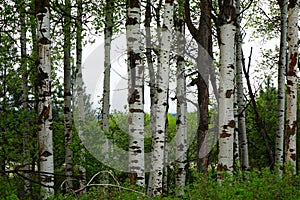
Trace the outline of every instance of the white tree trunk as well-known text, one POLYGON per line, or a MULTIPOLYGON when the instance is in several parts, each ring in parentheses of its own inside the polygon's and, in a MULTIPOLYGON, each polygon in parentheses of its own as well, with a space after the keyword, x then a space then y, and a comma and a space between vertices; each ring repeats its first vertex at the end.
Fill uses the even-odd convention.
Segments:
POLYGON ((54 166, 53 157, 52 124, 52 110, 51 87, 51 72, 50 49, 51 42, 50 39, 50 6, 48 0, 36 0, 36 8, 37 28, 39 60, 38 69, 38 92, 39 96, 38 111, 38 123, 39 139, 38 137, 39 145, 39 165, 41 173, 40 174, 40 179, 42 186, 41 191, 43 198, 47 199, 49 196, 54 194, 54 166))
POLYGON ((71 63, 70 59, 71 49, 71 36, 70 27, 71 23, 70 19, 71 11, 71 4, 70 0, 65 0, 65 10, 66 14, 64 17, 64 54, 64 126, 65 148, 65 160, 66 166, 65 170, 66 180, 66 191, 69 192, 73 189, 73 180, 72 182, 73 176, 73 152, 70 147, 72 143, 72 108, 71 103, 72 99, 71 84, 71 63))
POLYGON ((140 22, 141 13, 140 6, 141 2, 138 0, 128 0, 127 11, 126 34, 127 38, 128 60, 128 94, 129 112, 128 116, 129 134, 129 162, 130 180, 131 184, 135 184, 141 186, 145 186, 145 178, 144 145, 144 68, 140 47, 141 43, 140 22))
POLYGON ((185 166, 186 168, 187 152, 187 111, 186 90, 185 67, 184 59, 185 41, 185 34, 184 17, 182 13, 184 9, 182 3, 179 6, 179 15, 176 28, 177 34, 177 77, 176 98, 177 96, 177 109, 176 132, 176 161, 175 159, 176 167, 176 178, 175 176, 176 194, 179 195, 183 195, 184 193, 183 187, 185 186, 186 176, 186 171, 185 166))
MULTIPOLYGON (((83 132, 83 127, 85 119, 84 104, 84 97, 82 73, 82 28, 82 17, 83 11, 82 4, 82 0, 77 0, 77 7, 76 36, 76 85, 78 110, 78 123, 76 129, 77 127, 79 137, 82 138, 83 132)), ((80 162, 79 173, 80 171, 80 176, 79 180, 80 188, 83 188, 86 184, 86 170, 83 165, 85 161, 85 157, 84 156, 85 152, 85 148, 83 146, 81 149, 80 162)), ((84 194, 87 190, 84 190, 80 193, 84 194)))
MULTIPOLYGON (((104 39, 104 56, 105 54, 104 61, 104 72, 103 93, 103 99, 102 118, 103 116, 102 123, 102 128, 105 132, 109 131, 109 122, 110 102, 110 81, 111 61, 111 56, 110 58, 111 52, 111 45, 113 30, 113 18, 112 1, 110 0, 106 0, 105 22, 104 39)), ((109 145, 106 142, 106 150, 110 149, 109 145)))
MULTIPOLYGON (((239 138, 240 151, 241 167, 243 171, 249 171, 249 165, 248 144, 246 129, 245 110, 244 94, 243 89, 244 89, 243 80, 243 66, 242 62, 243 57, 242 52, 242 37, 240 25, 241 21, 241 17, 239 15, 237 20, 236 41, 236 76, 237 76, 236 80, 237 90, 236 95, 237 93, 237 97, 238 111, 237 109, 238 117, 238 126, 239 138)), ((240 11, 240 0, 237 0, 237 13, 241 12, 240 11)))
POLYGON ((278 100, 277 117, 277 130, 276 134, 275 155, 275 162, 276 166, 275 166, 277 171, 280 176, 282 175, 283 168, 284 152, 283 154, 284 148, 284 141, 285 107, 285 74, 286 70, 287 38, 287 26, 288 4, 288 0, 281 0, 279 1, 281 12, 281 24, 280 53, 278 67, 278 95, 277 102, 278 100))
POLYGON ((290 163, 293 168, 293 173, 296 173, 296 143, 297 121, 297 89, 298 85, 297 83, 298 79, 297 75, 298 61, 298 41, 299 43, 298 34, 299 2, 300 1, 290 0, 288 8, 288 28, 287 32, 288 36, 288 54, 287 77, 287 102, 286 107, 287 105, 286 118, 286 159, 285 162, 290 163))
POLYGON ((223 180, 223 172, 232 173, 233 167, 233 144, 235 123, 233 106, 234 104, 234 86, 235 72, 235 36, 236 28, 234 24, 234 19, 230 17, 235 15, 235 5, 223 5, 223 12, 221 13, 220 40, 221 38, 220 51, 220 75, 219 98, 219 143, 218 166, 218 180, 223 180))
MULTIPOLYGON (((147 0, 146 13, 145 19, 146 35, 146 47, 148 52, 146 52, 147 56, 147 61, 149 69, 149 73, 150 83, 149 82, 150 90, 150 99, 151 103, 150 112, 150 125, 152 140, 152 144, 154 143, 153 141, 155 137, 156 131, 156 113, 157 107, 156 109, 157 103, 156 105, 157 97, 157 81, 156 83, 157 68, 154 68, 160 65, 160 60, 159 56, 160 52, 160 49, 157 49, 155 52, 157 56, 156 59, 157 59, 157 63, 153 62, 151 51, 152 48, 151 43, 152 38, 150 29, 151 17, 151 0, 147 0)), ((161 18, 160 14, 162 6, 162 0, 159 0, 156 10, 156 14, 155 18, 156 24, 157 22, 156 30, 158 41, 158 46, 161 47, 161 18)), ((150 194, 152 184, 153 170, 152 172, 153 167, 151 162, 150 170, 151 169, 149 176, 148 186, 147 190, 147 194, 150 194)))
POLYGON ((164 19, 164 23, 162 31, 160 58, 161 65, 158 66, 157 85, 157 101, 156 124, 156 132, 154 140, 153 138, 152 150, 152 165, 153 169, 152 180, 150 181, 151 185, 149 191, 151 196, 157 196, 162 194, 163 175, 164 155, 165 143, 167 110, 168 102, 169 73, 170 69, 169 63, 170 55, 170 48, 172 35, 173 21, 173 0, 165 0, 164 19))
MULTIPOLYGON (((234 132, 233 152, 233 158, 234 164, 233 162, 234 168, 234 170, 238 170, 240 167, 239 161, 240 161, 239 144, 239 132, 238 127, 235 127, 234 132)), ((237 94, 235 91, 234 96, 234 114, 235 124, 238 124, 238 107, 237 98, 237 94)))

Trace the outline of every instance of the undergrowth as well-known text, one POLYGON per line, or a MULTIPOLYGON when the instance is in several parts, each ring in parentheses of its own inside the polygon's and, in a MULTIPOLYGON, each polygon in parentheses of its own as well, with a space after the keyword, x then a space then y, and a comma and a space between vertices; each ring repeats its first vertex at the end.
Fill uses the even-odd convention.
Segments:
MULTIPOLYGON (((189 199, 194 200, 204 199, 219 200, 228 199, 232 200, 243 199, 270 199, 274 200, 278 199, 287 199, 300 200, 300 175, 292 175, 286 174, 281 177, 268 170, 264 170, 260 171, 253 171, 246 174, 239 173, 232 176, 227 176, 221 185, 216 181, 215 176, 210 174, 205 177, 201 174, 193 173, 193 182, 188 184, 184 189, 185 193, 179 197, 175 195, 176 189, 169 189, 167 195, 161 197, 151 198, 140 194, 145 192, 145 188, 134 187, 123 183, 122 188, 107 186, 106 187, 97 185, 89 187, 86 194, 82 195, 76 194, 56 194, 53 200, 86 200, 93 199, 97 200, 120 199, 132 200, 141 199, 166 199, 164 200, 173 199, 189 199)), ((0 187, 0 199, 7 199, 12 200, 19 199, 17 192, 10 184, 3 184, 0 187)))

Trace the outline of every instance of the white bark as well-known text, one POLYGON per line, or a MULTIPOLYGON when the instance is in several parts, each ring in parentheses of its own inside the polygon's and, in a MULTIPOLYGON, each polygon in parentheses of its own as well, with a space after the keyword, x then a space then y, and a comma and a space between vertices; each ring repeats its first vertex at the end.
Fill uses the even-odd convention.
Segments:
POLYGON ((140 50, 141 40, 140 27, 141 15, 140 4, 141 4, 139 0, 129 0, 127 7, 127 16, 126 31, 128 54, 128 94, 129 112, 128 116, 129 134, 129 162, 130 180, 131 184, 135 184, 141 186, 145 186, 145 178, 144 145, 144 93, 143 95, 144 87, 144 68, 140 50))
MULTIPOLYGON (((230 5, 229 7, 223 9, 227 11, 222 14, 224 15, 222 21, 223 21, 220 27, 220 37, 221 41, 220 48, 220 75, 219 98, 219 143, 218 166, 218 180, 222 180, 224 178, 222 174, 225 172, 231 174, 233 169, 233 144, 235 123, 233 106, 234 102, 234 90, 235 68, 235 36, 236 28, 234 24, 234 19, 231 18, 231 14, 236 11, 234 5, 230 5), (225 13, 231 9, 232 9, 229 13, 225 13)), ((223 5, 224 7, 227 5, 223 5)))
POLYGON ((296 143, 297 121, 297 89, 298 85, 297 82, 298 76, 297 78, 298 58, 298 28, 299 6, 299 1, 290 0, 288 10, 288 28, 287 32, 288 36, 288 54, 287 77, 287 102, 286 107, 287 105, 286 118, 286 159, 285 162, 290 163, 293 169, 293 173, 296 173, 296 143))
MULTIPOLYGON (((152 38, 150 30, 151 16, 151 0, 147 0, 146 14, 145 18, 146 36, 146 47, 148 52, 146 52, 147 56, 147 61, 149 69, 149 75, 150 81, 149 85, 150 87, 150 99, 151 103, 150 110, 150 126, 152 139, 152 143, 154 143, 153 141, 155 137, 156 131, 156 109, 157 103, 156 105, 157 97, 157 84, 156 80, 157 68, 154 67, 160 65, 160 60, 159 55, 160 49, 157 49, 156 53, 157 57, 156 56, 157 60, 156 66, 152 59, 151 49, 149 54, 149 48, 152 48, 151 44, 151 40, 152 38)), ((162 5, 162 0, 158 2, 156 13, 155 20, 157 24, 156 29, 157 36, 158 40, 158 45, 160 48, 161 44, 161 20, 160 13, 162 5)), ((148 186, 147 190, 147 194, 150 194, 151 188, 153 184, 152 182, 153 174, 152 168, 153 170, 152 162, 150 168, 151 170, 149 176, 148 186)))
POLYGON ((66 180, 66 191, 69 192, 73 189, 73 180, 72 182, 73 176, 73 152, 70 147, 72 143, 72 110, 71 103, 72 99, 71 84, 71 63, 70 59, 71 55, 71 33, 70 29, 71 23, 70 19, 71 11, 71 4, 70 0, 65 0, 65 10, 66 14, 64 17, 64 54, 64 126, 65 148, 65 160, 66 166, 65 170, 66 180))
POLYGON ((281 0, 280 2, 281 16, 281 27, 280 50, 280 54, 278 66, 278 95, 277 102, 278 100, 277 117, 277 130, 276 134, 275 155, 275 162, 276 166, 275 166, 277 171, 280 176, 282 175, 283 165, 284 153, 283 155, 284 147, 284 135, 285 113, 285 82, 286 62, 287 40, 287 24, 288 0, 281 0))
MULTIPOLYGON (((84 104, 83 80, 82 73, 82 20, 82 14, 83 10, 82 5, 82 0, 77 0, 77 4, 78 8, 77 7, 76 35, 76 87, 78 102, 78 121, 77 128, 79 137, 82 138, 83 132, 83 127, 85 119, 84 104)), ((85 152, 85 148, 83 146, 81 149, 79 172, 80 170, 80 176, 79 180, 80 188, 84 188, 86 184, 86 170, 83 165, 85 161, 85 157, 84 156, 85 152)), ((86 191, 85 189, 80 193, 84 194, 86 191)))
MULTIPOLYGON (((239 144, 239 132, 238 127, 235 127, 234 131, 234 135, 233 150, 234 169, 234 170, 238 170, 240 166, 239 161, 240 161, 239 144)), ((238 124, 238 107, 237 98, 237 94, 235 91, 234 96, 234 116, 235 124, 238 124)))
POLYGON ((176 29, 177 33, 177 74, 177 85, 176 89, 177 105, 177 109, 176 132, 176 161, 175 159, 176 167, 176 175, 175 179, 176 191, 177 195, 183 195, 184 193, 183 187, 185 186, 186 176, 186 171, 185 166, 186 168, 187 152, 187 111, 186 90, 185 67, 184 59, 185 41, 185 34, 184 17, 181 13, 183 7, 182 3, 179 7, 179 15, 176 29))
MULTIPOLYGON (((249 162, 248 147, 248 143, 246 130, 245 109, 244 93, 243 91, 244 87, 243 82, 243 73, 242 58, 243 60, 242 51, 242 37, 240 25, 241 21, 241 17, 239 15, 237 20, 236 41, 236 72, 237 76, 236 80, 237 90, 237 97, 238 111, 237 109, 238 117, 238 129, 239 135, 238 140, 239 138, 240 152, 241 166, 243 171, 249 171, 249 162)), ((240 11, 240 0, 237 0, 237 13, 241 12, 240 11)))
MULTIPOLYGON (((102 123, 102 127, 103 131, 109 131, 109 122, 110 102, 110 81, 111 61, 111 47, 113 23, 112 2, 111 0, 106 0, 105 22, 104 39, 104 56, 105 54, 104 61, 104 71, 103 92, 103 101, 102 116, 103 118, 102 123)), ((108 144, 106 144, 108 150, 108 144)))
POLYGON ((169 64, 170 54, 170 47, 172 34, 173 20, 173 1, 167 0, 165 2, 164 19, 164 23, 162 31, 160 58, 161 65, 158 66, 157 81, 157 101, 156 124, 156 132, 152 147, 153 148, 152 155, 152 160, 153 172, 150 183, 152 184, 149 191, 151 196, 157 196, 162 194, 164 155, 165 143, 167 110, 168 102, 169 73, 170 68, 169 64))
POLYGON ((53 155, 52 126, 52 120, 51 77, 50 45, 51 44, 50 37, 50 16, 49 1, 43 1, 37 0, 36 4, 37 14, 36 13, 37 21, 37 30, 39 59, 38 72, 38 92, 39 96, 38 113, 38 123, 39 139, 38 137, 39 145, 39 165, 41 173, 40 174, 40 180, 42 185, 42 189, 41 191, 43 198, 47 199, 49 196, 54 194, 54 170, 53 155))
MULTIPOLYGON (((102 120, 101 122, 102 126, 102 130, 104 134, 111 134, 109 128, 109 124, 110 102, 110 84, 111 78, 110 80, 111 66, 111 45, 113 30, 113 16, 112 3, 114 3, 110 0, 106 0, 105 11, 105 18, 104 39, 104 72, 103 89, 102 120)), ((105 159, 109 159, 109 154, 112 153, 112 144, 111 146, 108 139, 106 139, 102 150, 105 155, 105 159)), ((109 178, 107 174, 104 174, 104 178, 105 180, 101 183, 107 183, 108 179, 109 178)))

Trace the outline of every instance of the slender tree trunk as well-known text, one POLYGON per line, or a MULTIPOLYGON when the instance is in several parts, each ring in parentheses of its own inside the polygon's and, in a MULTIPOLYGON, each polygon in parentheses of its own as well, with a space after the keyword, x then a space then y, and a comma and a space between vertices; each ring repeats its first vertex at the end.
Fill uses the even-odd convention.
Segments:
POLYGON ((280 53, 278 67, 278 95, 277 102, 278 100, 277 119, 277 125, 275 153, 275 160, 276 168, 278 175, 282 176, 283 163, 284 157, 284 141, 285 107, 285 74, 286 70, 287 38, 287 26, 288 4, 288 0, 278 0, 281 12, 281 24, 280 53))
POLYGON ((183 0, 182 0, 178 2, 179 4, 178 13, 178 17, 176 21, 177 45, 177 70, 176 74, 177 78, 177 85, 176 90, 177 104, 176 137, 176 161, 175 159, 176 167, 176 178, 175 176, 176 194, 179 195, 183 195, 184 193, 183 187, 185 186, 186 176, 187 147, 187 111, 186 90, 185 67, 184 59, 185 51, 185 37, 184 14, 184 9, 183 0))
POLYGON ((260 134, 262 137, 264 141, 266 147, 269 160, 270 168, 271 169, 273 169, 274 163, 274 158, 273 151, 269 143, 269 138, 264 126, 264 125, 256 104, 254 92, 252 90, 250 78, 249 74, 251 63, 252 52, 252 48, 251 47, 248 64, 248 68, 247 70, 243 58, 243 72, 244 72, 247 83, 248 90, 249 92, 250 100, 252 104, 255 115, 257 127, 258 127, 260 134))
POLYGON ((233 106, 234 102, 234 92, 235 84, 234 86, 235 72, 235 40, 234 40, 236 29, 235 22, 236 10, 235 6, 235 2, 229 1, 224 0, 222 5, 220 5, 220 38, 221 42, 220 47, 220 72, 219 107, 219 143, 218 166, 218 180, 221 181, 224 177, 222 172, 232 173, 233 167, 233 144, 235 123, 234 116, 233 106))
POLYGON ((66 189, 69 193, 73 187, 72 175, 73 177, 73 152, 70 147, 72 140, 72 108, 71 103, 72 99, 71 86, 71 63, 70 59, 71 47, 71 31, 70 33, 71 4, 70 0, 65 0, 65 5, 64 28, 64 125, 65 147, 65 160, 66 166, 65 170, 66 178, 66 189))
POLYGON ((287 78, 287 102, 286 107, 287 105, 286 120, 286 145, 285 152, 286 150, 286 155, 285 159, 286 163, 290 163, 293 169, 292 173, 295 174, 296 172, 296 144, 297 122, 297 91, 298 85, 297 83, 298 79, 297 75, 298 59, 298 50, 299 40, 298 35, 299 27, 298 29, 299 7, 299 1, 293 0, 289 0, 288 11, 288 26, 287 30, 288 38, 288 55, 287 78))
MULTIPOLYGON (((238 172, 240 167, 239 161, 240 161, 239 144, 239 139, 238 135, 239 135, 238 127, 236 126, 234 130, 233 150, 233 168, 235 172, 238 172)), ((235 124, 238 124, 238 109, 237 96, 237 92, 235 92, 234 95, 234 114, 235 124)))
MULTIPOLYGON (((157 97, 157 82, 156 78, 157 74, 155 69, 155 65, 152 59, 151 49, 152 50, 153 49, 151 43, 151 37, 152 39, 150 26, 151 20, 151 1, 147 0, 146 11, 145 21, 146 33, 146 53, 149 70, 150 84, 149 82, 150 90, 150 99, 151 103, 150 110, 150 125, 152 140, 152 144, 154 143, 154 139, 156 134, 156 117, 157 103, 156 105, 157 97)), ((156 30, 158 41, 158 46, 161 47, 161 16, 160 15, 163 1, 159 0, 158 4, 155 10, 155 19, 157 26, 156 25, 156 30)), ((151 162, 149 177, 147 192, 149 194, 150 194, 151 188, 153 184, 152 182, 153 178, 153 166, 151 162)), ((157 51, 153 51, 156 53, 157 57, 157 63, 156 67, 160 65, 160 59, 159 57, 161 48, 160 47, 157 51)))
MULTIPOLYGON (((110 100, 110 81, 111 61, 111 57, 110 59, 111 51, 111 44, 113 32, 113 11, 112 9, 113 5, 113 1, 111 0, 106 0, 105 19, 104 40, 105 40, 104 47, 104 52, 105 56, 104 61, 104 72, 103 93, 103 101, 102 118, 103 116, 102 124, 102 128, 104 132, 108 132, 109 130, 109 120, 110 100)), ((110 148, 107 143, 106 146, 105 148, 107 152, 110 148)))
POLYGON ((24 166, 24 170, 28 172, 24 172, 24 176, 27 178, 24 181, 24 186, 25 196, 26 194, 27 198, 31 191, 31 182, 29 181, 30 177, 30 173, 28 171, 30 170, 30 152, 29 148, 30 148, 29 144, 30 140, 30 133, 28 132, 29 126, 27 114, 28 110, 28 81, 27 56, 26 34, 27 31, 26 26, 26 19, 25 8, 22 2, 17 2, 19 3, 19 7, 21 31, 20 35, 21 55, 21 59, 22 81, 22 91, 23 89, 22 99, 23 103, 22 103, 24 114, 23 124, 24 128, 23 137, 23 142, 24 166))
POLYGON ((209 73, 211 64, 207 58, 212 56, 212 44, 211 21, 211 5, 209 0, 200 0, 201 10, 201 14, 199 28, 199 37, 197 65, 198 67, 198 79, 199 79, 197 83, 198 87, 198 100, 200 116, 198 124, 198 132, 197 155, 197 168, 198 172, 207 173, 208 163, 208 147, 207 140, 209 115, 208 111, 209 93, 208 91, 209 89, 208 85, 209 81, 209 73), (204 59, 204 65, 202 64, 204 59))
POLYGON ((193 37, 198 43, 198 55, 197 60, 198 72, 198 76, 195 82, 197 84, 198 92, 198 105, 199 105, 197 137, 197 172, 207 173, 208 161, 208 146, 207 142, 208 130, 208 116, 209 118, 208 109, 209 95, 208 91, 209 75, 210 74, 214 75, 211 65, 210 61, 212 57, 212 43, 211 20, 211 10, 212 10, 210 1, 206 0, 200 0, 201 12, 200 23, 198 29, 193 25, 190 14, 190 8, 189 1, 185 0, 185 19, 189 30, 193 37))
POLYGON ((38 48, 39 55, 38 66, 38 92, 39 96, 38 111, 39 150, 39 155, 40 175, 40 179, 42 186, 41 194, 46 200, 49 196, 54 194, 54 171, 53 152, 52 129, 53 131, 52 122, 52 110, 51 87, 51 72, 50 49, 51 42, 50 39, 50 6, 48 0, 37 0, 35 1, 37 24, 38 48))
POLYGON ((153 58, 152 53, 151 36, 152 38, 151 31, 151 22, 152 18, 151 9, 151 0, 147 0, 145 18, 145 22, 146 36, 145 41, 146 39, 146 57, 148 66, 149 74, 150 100, 150 127, 151 135, 155 135, 155 121, 156 103, 155 105, 156 97, 156 74, 155 72, 153 58))
MULTIPOLYGON (((163 171, 163 192, 162 192, 164 196, 168 196, 168 163, 169 159, 168 142, 168 107, 166 110, 166 114, 167 118, 166 120, 165 137, 165 144, 164 153, 163 158, 164 156, 163 171)), ((168 97, 167 97, 168 99, 170 98, 168 97)))
MULTIPOLYGON (((244 94, 243 89, 244 91, 243 78, 243 69, 242 65, 243 61, 242 48, 242 37, 240 24, 241 22, 241 16, 237 17, 236 39, 236 73, 237 79, 236 77, 237 96, 237 100, 238 108, 237 112, 238 116, 238 130, 239 134, 240 152, 241 166, 243 171, 248 171, 250 170, 248 152, 248 143, 246 130, 245 109, 244 94)), ((237 13, 240 13, 240 0, 237 0, 237 13)))
POLYGON ((130 182, 131 184, 135 184, 141 186, 145 185, 144 141, 144 67, 141 55, 140 48, 141 41, 140 32, 140 26, 141 10, 140 6, 141 2, 138 0, 127 0, 127 11, 126 32, 127 38, 128 60, 128 94, 129 112, 128 116, 129 134, 129 160, 130 182))
POLYGON ((162 194, 163 188, 163 172, 164 156, 166 128, 166 124, 168 100, 169 75, 170 66, 169 65, 170 53, 171 37, 172 37, 171 33, 173 25, 173 0, 165 0, 164 18, 164 22, 162 32, 162 41, 160 53, 160 59, 161 65, 158 66, 157 87, 157 101, 156 124, 156 131, 155 136, 152 147, 153 148, 152 155, 152 160, 153 172, 150 189, 149 191, 151 196, 157 196, 162 194))
MULTIPOLYGON (((77 128, 79 137, 82 138, 83 132, 83 126, 85 121, 84 102, 83 80, 82 73, 82 38, 83 38, 82 34, 83 30, 82 25, 82 14, 83 16, 82 0, 77 0, 77 7, 76 36, 76 88, 78 100, 78 121, 77 128)), ((85 148, 81 146, 80 165, 79 169, 80 175, 79 182, 80 188, 83 188, 86 184, 86 170, 83 165, 85 161, 85 148)), ((81 194, 83 194, 87 191, 86 190, 82 190, 81 194)))

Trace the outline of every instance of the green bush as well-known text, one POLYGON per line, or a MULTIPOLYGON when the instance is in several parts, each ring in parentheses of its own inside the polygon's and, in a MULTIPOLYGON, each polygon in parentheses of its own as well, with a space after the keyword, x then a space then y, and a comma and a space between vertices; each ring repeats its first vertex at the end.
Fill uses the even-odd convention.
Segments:
POLYGON ((133 190, 131 191, 114 187, 103 187, 97 186, 89 188, 87 193, 82 196, 69 196, 58 195, 56 199, 78 199, 82 200, 89 199, 97 199, 101 200, 108 199, 124 199, 128 200, 143 199, 190 199, 194 200, 202 199, 221 200, 228 199, 232 200, 245 199, 269 199, 273 200, 280 199, 291 199, 295 200, 300 199, 300 176, 285 175, 281 178, 268 170, 264 170, 260 171, 256 171, 250 172, 245 175, 241 174, 229 176, 220 184, 215 180, 215 175, 209 173, 207 177, 197 173, 193 173, 195 182, 189 184, 184 188, 185 192, 184 196, 177 197, 174 195, 176 191, 170 191, 170 195, 164 197, 150 198, 134 191, 136 191, 143 193, 146 189, 133 186, 129 186, 127 183, 121 187, 133 190))

